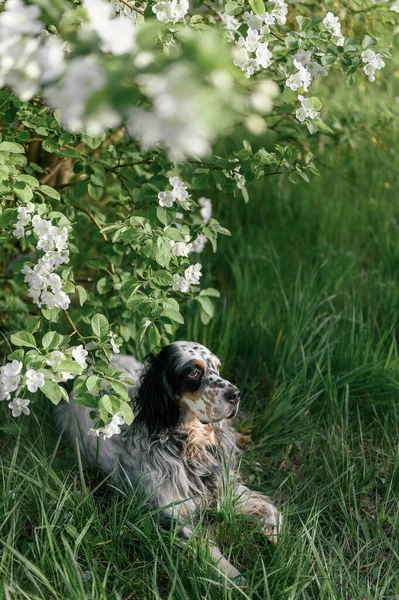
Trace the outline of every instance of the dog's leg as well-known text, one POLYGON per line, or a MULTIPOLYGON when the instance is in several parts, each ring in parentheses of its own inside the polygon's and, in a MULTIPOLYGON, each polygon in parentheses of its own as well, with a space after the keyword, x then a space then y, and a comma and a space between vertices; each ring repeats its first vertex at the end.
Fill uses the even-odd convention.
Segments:
POLYGON ((262 530, 269 540, 276 544, 278 536, 281 530, 282 518, 277 508, 275 507, 270 498, 258 492, 252 491, 244 485, 237 484, 235 489, 236 507, 236 511, 242 514, 255 517, 261 520, 263 524, 262 530))
MULTIPOLYGON (((195 527, 193 510, 197 506, 190 500, 177 502, 174 506, 165 508, 162 512, 165 521, 170 523, 174 521, 181 525, 178 536, 179 540, 178 544, 182 547, 186 545, 188 541, 194 537, 199 538, 194 532, 195 527)), ((239 578, 236 582, 240 585, 246 581, 240 576, 240 572, 223 556, 218 546, 212 540, 208 540, 209 552, 212 560, 215 564, 214 567, 217 577, 228 584, 230 579, 239 578)))

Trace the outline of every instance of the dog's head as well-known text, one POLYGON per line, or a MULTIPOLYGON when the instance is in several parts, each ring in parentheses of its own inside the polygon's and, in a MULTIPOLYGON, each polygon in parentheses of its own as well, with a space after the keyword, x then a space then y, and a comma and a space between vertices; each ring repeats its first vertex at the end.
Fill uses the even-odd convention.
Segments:
POLYGON ((150 356, 148 368, 144 371, 136 399, 137 421, 145 423, 150 431, 155 431, 176 426, 183 415, 193 414, 203 423, 213 423, 232 418, 237 414, 240 397, 239 389, 219 375, 220 360, 204 346, 193 342, 175 342, 161 350, 159 354, 150 356))

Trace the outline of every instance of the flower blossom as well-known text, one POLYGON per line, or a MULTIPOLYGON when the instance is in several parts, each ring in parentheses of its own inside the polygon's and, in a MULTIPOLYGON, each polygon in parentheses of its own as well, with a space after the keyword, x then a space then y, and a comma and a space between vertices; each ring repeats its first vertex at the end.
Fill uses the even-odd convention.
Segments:
POLYGON ((186 202, 190 196, 187 191, 187 187, 181 179, 177 176, 169 177, 169 182, 172 187, 172 191, 167 191, 159 192, 158 194, 159 206, 171 208, 175 201, 180 202, 186 202))
POLYGON ((29 100, 39 91, 40 83, 46 83, 60 76, 64 67, 64 56, 61 42, 56 36, 43 34, 44 26, 39 20, 41 10, 39 6, 33 5, 27 5, 19 0, 8 0, 5 4, 4 9, 0 14, 0 88, 7 85, 13 88, 18 97, 23 101, 29 100))
POLYGON ((88 368, 87 367, 86 356, 87 358, 88 352, 83 348, 83 344, 73 348, 72 351, 72 356, 77 363, 84 369, 88 368))
POLYGON ((130 53, 134 50, 136 45, 135 38, 136 29, 133 21, 120 12, 117 17, 112 18, 115 13, 114 6, 107 1, 103 0, 84 0, 83 3, 89 18, 89 25, 95 32, 101 41, 101 47, 104 52, 108 52, 117 56, 130 53))
POLYGON ((152 10, 156 16, 157 20, 163 22, 169 22, 176 23, 180 21, 184 21, 184 18, 187 13, 189 9, 189 0, 164 0, 156 3, 152 8, 152 10))
POLYGON ((115 337, 116 339, 116 335, 114 332, 110 331, 109 334, 108 334, 113 353, 115 354, 119 354, 120 353, 120 349, 118 344, 116 342, 115 337))
POLYGON ((320 115, 320 112, 316 111, 312 104, 311 99, 307 98, 302 95, 298 95, 298 99, 301 103, 301 107, 296 110, 296 118, 301 122, 305 121, 306 118, 315 119, 320 115))
POLYGON ((29 391, 33 393, 42 387, 45 383, 45 378, 43 373, 36 371, 30 368, 26 373, 26 384, 29 391))
POLYGON ((304 91, 307 92, 312 80, 311 74, 298 60, 294 59, 294 65, 297 70, 297 72, 289 76, 286 82, 286 86, 295 91, 298 89, 303 87, 304 91))
POLYGON ((379 53, 376 53, 369 48, 361 53, 362 62, 366 64, 363 69, 368 78, 370 82, 375 82, 375 71, 380 70, 386 65, 379 53))
POLYGON ((31 215, 36 208, 31 202, 25 207, 18 207, 18 220, 12 235, 18 238, 25 237, 25 227, 32 225, 34 234, 38 237, 37 248, 45 253, 32 268, 26 263, 20 271, 25 275, 24 280, 29 286, 28 294, 38 306, 44 305, 50 309, 57 308, 68 309, 71 300, 62 289, 63 282, 59 276, 53 271, 60 266, 69 262, 68 238, 68 231, 66 227, 61 228, 54 226, 50 220, 43 219, 38 215, 31 215))
POLYGON ((17 397, 15 397, 13 401, 8 404, 9 408, 12 409, 12 415, 13 417, 17 417, 21 416, 22 413, 26 415, 30 415, 30 410, 28 407, 30 400, 28 399, 24 399, 17 397))
POLYGON ((102 433, 104 436, 104 440, 111 438, 113 435, 117 435, 121 433, 120 426, 125 424, 125 421, 119 412, 114 415, 108 424, 103 428, 96 428, 98 429, 91 428, 88 432, 88 434, 98 438, 102 433))
POLYGON ((332 35, 333 39, 337 46, 343 46, 345 39, 342 35, 341 29, 341 25, 338 17, 334 16, 334 15, 330 10, 326 16, 323 20, 323 23, 327 31, 329 31, 332 35))

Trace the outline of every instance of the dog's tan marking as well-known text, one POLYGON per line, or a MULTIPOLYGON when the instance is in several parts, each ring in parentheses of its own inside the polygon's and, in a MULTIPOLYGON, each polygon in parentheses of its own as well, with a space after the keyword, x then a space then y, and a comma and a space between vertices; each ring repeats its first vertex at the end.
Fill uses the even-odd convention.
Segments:
POLYGON ((187 439, 184 444, 183 451, 183 455, 187 458, 192 459, 204 452, 207 446, 217 446, 216 436, 212 424, 202 424, 196 415, 190 414, 182 424, 182 428, 187 434, 187 439))
POLYGON ((205 364, 203 360, 199 359, 198 359, 196 360, 195 361, 195 365, 199 366, 201 369, 205 369, 205 364))

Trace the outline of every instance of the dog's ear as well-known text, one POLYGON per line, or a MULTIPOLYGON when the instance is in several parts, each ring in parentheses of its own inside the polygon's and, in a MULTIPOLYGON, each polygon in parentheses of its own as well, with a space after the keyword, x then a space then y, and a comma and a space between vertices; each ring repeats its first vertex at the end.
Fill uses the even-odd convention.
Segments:
POLYGON ((170 362, 166 347, 157 355, 152 354, 149 358, 149 365, 142 375, 140 386, 135 401, 135 405, 137 413, 135 419, 136 423, 144 423, 147 427, 150 433, 174 427, 179 423, 180 413, 179 407, 176 401, 172 385, 172 375, 170 362))

